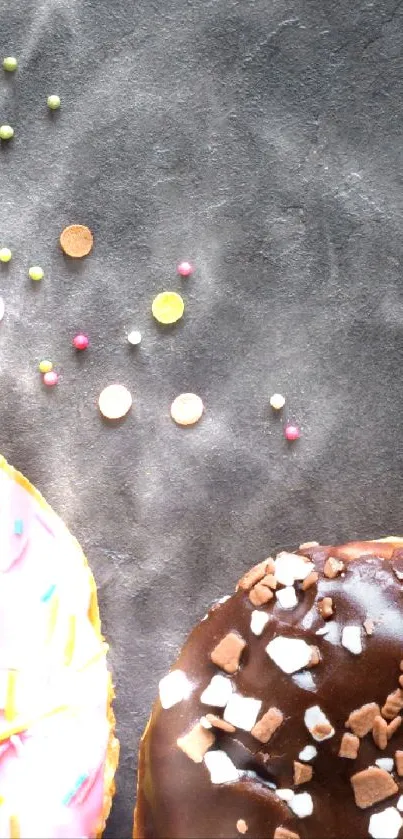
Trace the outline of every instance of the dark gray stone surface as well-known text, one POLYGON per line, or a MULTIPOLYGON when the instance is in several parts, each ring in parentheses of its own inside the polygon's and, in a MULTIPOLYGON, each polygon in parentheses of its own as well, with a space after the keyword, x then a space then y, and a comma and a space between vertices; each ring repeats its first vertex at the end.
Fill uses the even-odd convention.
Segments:
POLYGON ((34 482, 79 538, 95 573, 117 689, 116 710, 122 749, 117 795, 106 835, 111 839, 130 836, 137 745, 161 676, 165 673, 188 630, 214 598, 231 590, 239 573, 275 547, 308 539, 332 540, 402 532, 401 357, 403 315, 402 264, 402 100, 403 3, 390 0, 358 4, 314 0, 137 0, 4 0, 0 5, 0 52, 19 56, 20 68, 15 76, 0 75, 0 120, 15 126, 15 141, 0 149, 1 195, 0 244, 13 248, 13 263, 0 271, 0 292, 6 301, 6 316, 0 327, 1 377, 0 450, 34 482), (130 386, 135 410, 118 428, 107 427, 99 417, 95 403, 101 388, 115 380, 130 386), (62 227, 74 221, 88 224, 95 234, 95 252, 86 260, 74 265, 63 257, 56 244, 62 227), (152 296, 165 288, 182 290, 188 307, 183 322, 169 331, 160 330, 149 315, 152 296), (205 419, 194 429, 177 429, 169 418, 170 401, 186 389, 200 393, 206 405, 205 419), (303 438, 289 447, 267 405, 271 392, 279 390, 287 396, 288 413, 302 422, 303 438), (54 391, 43 390, 35 365, 49 355, 62 375, 54 391), (71 337, 79 328, 89 333, 92 348, 80 357, 71 350, 71 337), (198 269, 190 281, 177 279, 174 266, 179 258, 193 258, 198 269), (125 344, 125 330, 139 327, 145 336, 138 351, 125 344), (35 287, 26 279, 28 265, 40 263, 47 277, 35 287), (48 114, 45 97, 54 91, 62 97, 61 113, 48 114))

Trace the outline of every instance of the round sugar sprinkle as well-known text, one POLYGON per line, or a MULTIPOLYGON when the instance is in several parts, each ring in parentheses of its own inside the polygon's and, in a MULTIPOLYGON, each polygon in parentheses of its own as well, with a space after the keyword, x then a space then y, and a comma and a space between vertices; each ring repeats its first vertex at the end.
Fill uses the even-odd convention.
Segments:
POLYGON ((52 387, 56 385, 58 382, 58 376, 56 372, 54 371, 49 371, 44 374, 43 379, 44 384, 48 387, 52 387))
POLYGON ((60 236, 60 244, 65 254, 73 258, 81 258, 89 254, 93 246, 93 236, 91 231, 87 226, 79 224, 73 224, 66 227, 62 232, 60 236))
POLYGON ((3 60, 3 69, 8 72, 13 72, 17 69, 18 65, 18 62, 16 58, 12 56, 8 56, 10 57, 5 57, 3 60))
POLYGON ((183 316, 184 310, 184 302, 181 296, 175 292, 166 291, 157 295, 154 299, 152 305, 152 311, 153 315, 157 321, 163 324, 172 324, 179 320, 183 316))
POLYGON ((271 396, 270 401, 270 405, 273 409, 277 411, 282 409, 284 407, 285 403, 285 399, 283 395, 278 393, 276 393, 271 396))
POLYGON ((8 248, 5 247, 0 249, 0 261, 3 263, 7 263, 11 260, 12 256, 12 251, 8 248))
POLYGON ((293 423, 290 423, 285 426, 284 435, 287 441, 292 442, 297 440, 301 437, 300 427, 293 423))
POLYGON ((53 365, 51 361, 47 359, 41 360, 38 366, 39 372, 43 374, 49 373, 53 370, 53 365))
POLYGON ((60 108, 61 102, 60 98, 58 95, 54 94, 48 96, 47 101, 48 108, 51 110, 56 110, 60 108))
POLYGON ((204 408, 202 400, 198 395, 191 393, 182 393, 173 402, 170 410, 172 419, 179 425, 185 426, 194 424, 199 421, 203 413, 204 408))
POLYGON ((101 414, 108 419, 119 419, 125 416, 132 406, 132 397, 129 390, 124 385, 114 384, 104 388, 99 397, 98 403, 101 414))
POLYGON ((127 339, 130 344, 134 346, 138 345, 141 343, 142 337, 141 332, 137 330, 133 330, 128 334, 127 339))
POLYGON ((0 126, 0 139, 6 141, 12 139, 14 135, 14 129, 9 125, 4 124, 0 126))
POLYGON ((87 336, 83 334, 77 334, 73 339, 73 346, 74 346, 76 350, 82 351, 88 348, 89 344, 89 340, 87 336))
POLYGON ((28 273, 29 277, 32 281, 40 281, 44 278, 44 273, 43 269, 39 266, 31 266, 29 269, 28 273))
POLYGON ((178 274, 183 277, 187 277, 191 275, 194 271, 194 267, 193 266, 190 262, 186 261, 182 261, 182 262, 178 264, 177 269, 178 274))

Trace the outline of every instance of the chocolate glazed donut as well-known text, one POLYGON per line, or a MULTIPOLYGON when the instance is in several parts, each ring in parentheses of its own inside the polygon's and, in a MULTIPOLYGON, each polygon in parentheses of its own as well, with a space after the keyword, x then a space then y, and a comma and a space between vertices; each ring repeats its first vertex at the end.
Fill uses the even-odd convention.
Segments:
POLYGON ((329 546, 306 542, 294 553, 283 552, 255 566, 240 580, 235 595, 213 606, 204 620, 193 630, 171 672, 160 683, 160 699, 155 705, 141 743, 134 839, 212 839, 245 835, 250 839, 389 839, 403 835, 403 689, 403 539, 392 537, 386 540, 329 546))

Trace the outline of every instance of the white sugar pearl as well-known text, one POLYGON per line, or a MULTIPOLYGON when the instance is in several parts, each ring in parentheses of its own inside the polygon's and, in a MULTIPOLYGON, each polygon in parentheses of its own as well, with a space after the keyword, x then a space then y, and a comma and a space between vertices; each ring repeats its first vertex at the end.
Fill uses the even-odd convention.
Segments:
POLYGON ((313 811, 313 802, 312 797, 309 793, 305 792, 306 793, 296 794, 289 802, 289 806, 294 813, 300 818, 304 818, 310 816, 313 811))
POLYGON ((133 330, 128 334, 127 339, 130 344, 134 346, 138 345, 141 343, 142 337, 141 332, 137 330, 133 330))

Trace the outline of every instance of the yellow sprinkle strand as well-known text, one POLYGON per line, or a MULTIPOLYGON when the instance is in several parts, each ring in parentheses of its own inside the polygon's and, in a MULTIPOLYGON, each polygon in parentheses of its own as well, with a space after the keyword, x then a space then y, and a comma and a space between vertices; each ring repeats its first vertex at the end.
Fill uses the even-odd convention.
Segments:
POLYGON ((3 796, 0 796, 0 806, 4 804, 5 800, 3 796))
POLYGON ((59 598, 56 594, 51 599, 49 605, 49 621, 47 637, 47 644, 51 641, 54 633, 57 621, 59 608, 59 598))
POLYGON ((8 673, 7 692, 4 712, 5 718, 8 722, 15 718, 17 714, 16 709, 16 691, 17 675, 17 671, 11 669, 8 673))
POLYGON ((0 743, 9 740, 12 736, 20 734, 26 731, 42 720, 57 714, 67 712, 70 706, 66 705, 62 705, 45 712, 34 719, 24 720, 12 727, 0 732, 0 743))
POLYGON ((14 815, 10 815, 10 839, 20 839, 21 834, 20 833, 20 825, 19 820, 17 815, 13 814, 14 815))
POLYGON ((65 663, 67 667, 71 664, 74 652, 75 647, 76 635, 76 618, 74 615, 69 617, 69 624, 67 641, 65 651, 65 663))
POLYGON ((100 632, 100 621, 98 604, 97 599, 97 593, 94 579, 93 578, 90 580, 91 592, 90 601, 88 613, 89 620, 98 633, 100 632))

